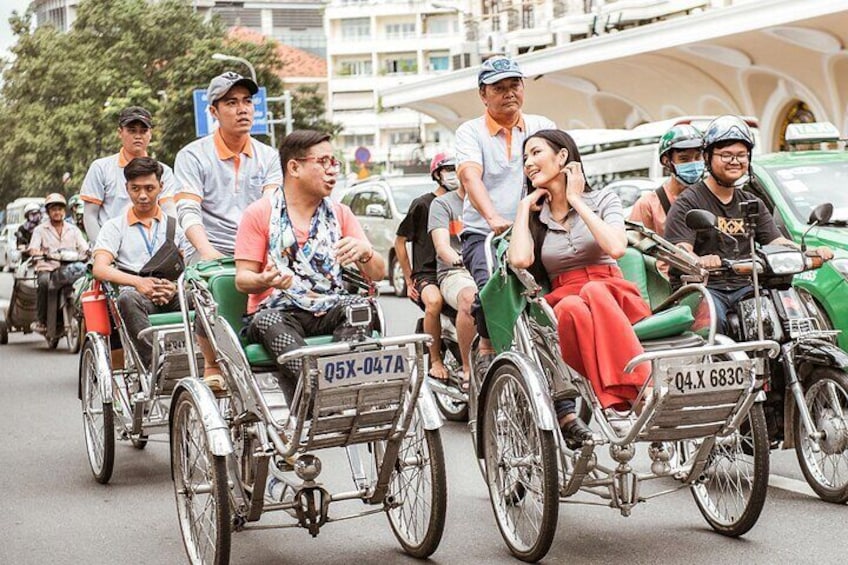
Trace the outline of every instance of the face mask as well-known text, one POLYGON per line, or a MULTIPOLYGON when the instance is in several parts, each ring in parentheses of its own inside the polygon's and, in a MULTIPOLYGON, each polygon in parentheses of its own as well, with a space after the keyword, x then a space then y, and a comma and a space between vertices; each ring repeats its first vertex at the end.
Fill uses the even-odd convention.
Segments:
POLYGON ((696 183, 702 179, 705 168, 704 161, 693 161, 691 162, 678 164, 674 164, 674 175, 684 184, 688 186, 696 183))
POLYGON ((441 173, 441 183, 444 188, 450 191, 455 190, 459 188, 459 183, 457 175, 455 171, 445 171, 441 173))

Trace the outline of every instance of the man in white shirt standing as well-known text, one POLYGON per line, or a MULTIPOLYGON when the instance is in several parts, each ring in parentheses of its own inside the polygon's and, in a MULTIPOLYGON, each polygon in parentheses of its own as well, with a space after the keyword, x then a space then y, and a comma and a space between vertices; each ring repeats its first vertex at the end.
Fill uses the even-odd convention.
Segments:
MULTIPOLYGON (((484 115, 461 124, 456 133, 456 156, 459 179, 467 194, 463 207, 462 258, 465 266, 475 279, 478 289, 482 289, 490 275, 486 264, 484 242, 490 231, 499 234, 511 226, 524 191, 523 158, 522 154, 524 138, 540 130, 557 128, 554 122, 542 116, 525 114, 521 111, 524 101, 524 76, 517 62, 505 56, 497 56, 484 61, 478 74, 478 92, 485 109, 484 115)), ((480 369, 485 370, 494 355, 482 310, 477 298, 472 309, 480 339, 477 358, 480 369)))
MULTIPOLYGON (((148 156, 148 149, 152 135, 153 121, 150 112, 140 106, 130 106, 121 110, 118 119, 118 135, 121 141, 121 149, 115 154, 94 161, 87 172, 80 191, 80 199, 85 202, 83 220, 86 233, 90 241, 95 241, 103 224, 110 219, 119 216, 132 204, 126 189, 126 182, 124 176, 124 167, 134 158, 148 156)), ((163 164, 162 188, 158 204, 166 214, 175 216, 173 200, 176 183, 174 174, 170 167, 163 164)))
MULTIPOLYGON (((250 204, 261 198, 265 191, 272 190, 282 185, 283 176, 278 152, 273 148, 251 137, 250 133, 254 118, 253 96, 259 91, 255 82, 234 72, 226 72, 212 79, 207 90, 209 110, 218 123, 216 131, 187 145, 178 152, 175 161, 175 170, 178 186, 175 197, 179 222, 187 238, 197 251, 190 261, 209 260, 233 255, 237 230, 244 211, 250 204)), ((219 390, 224 384, 213 352, 201 330, 197 334, 199 344, 204 357, 204 379, 213 390, 219 390)))

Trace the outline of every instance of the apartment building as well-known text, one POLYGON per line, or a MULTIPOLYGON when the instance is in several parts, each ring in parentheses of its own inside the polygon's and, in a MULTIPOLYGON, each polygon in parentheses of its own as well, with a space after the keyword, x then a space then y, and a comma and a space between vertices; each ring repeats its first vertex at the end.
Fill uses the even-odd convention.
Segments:
POLYGON ((469 3, 459 2, 443 3, 411 0, 332 0, 325 10, 325 27, 327 35, 328 91, 328 107, 333 121, 344 125, 344 130, 337 142, 349 160, 353 160, 356 148, 365 147, 370 151, 372 162, 384 164, 389 168, 419 169, 437 152, 450 149, 453 144, 453 131, 425 115, 409 109, 385 107, 376 91, 382 88, 428 78, 438 82, 440 76, 457 68, 451 54, 466 40, 463 12, 454 7, 469 3))
MULTIPOLYGON (((324 57, 326 53, 326 40, 323 27, 323 10, 326 0, 254 0, 244 1, 222 0, 184 0, 192 5, 194 9, 210 17, 214 15, 218 16, 226 27, 243 27, 275 39, 284 44, 324 57)), ((35 11, 36 25, 52 24, 62 31, 69 29, 76 17, 77 10, 81 0, 34 0, 31 4, 35 11)))

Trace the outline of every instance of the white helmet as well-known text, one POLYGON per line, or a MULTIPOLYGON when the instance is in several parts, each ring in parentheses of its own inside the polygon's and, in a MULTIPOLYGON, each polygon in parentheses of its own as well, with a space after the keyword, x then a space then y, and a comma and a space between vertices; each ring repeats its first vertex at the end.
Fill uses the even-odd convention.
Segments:
POLYGON ((25 217, 31 212, 40 212, 41 208, 39 204, 37 203, 31 202, 26 205, 23 212, 25 217))

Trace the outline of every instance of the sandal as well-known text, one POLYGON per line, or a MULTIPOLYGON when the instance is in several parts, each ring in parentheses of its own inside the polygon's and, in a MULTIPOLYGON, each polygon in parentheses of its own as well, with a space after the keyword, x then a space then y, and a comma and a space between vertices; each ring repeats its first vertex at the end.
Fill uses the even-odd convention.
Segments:
POLYGON ((215 373, 207 374, 203 376, 203 380, 213 393, 217 393, 222 392, 226 390, 226 380, 220 372, 215 373))
POLYGON ((560 426, 561 432, 569 448, 574 449, 583 445, 585 442, 593 439, 593 435, 591 429, 578 417, 560 426))

